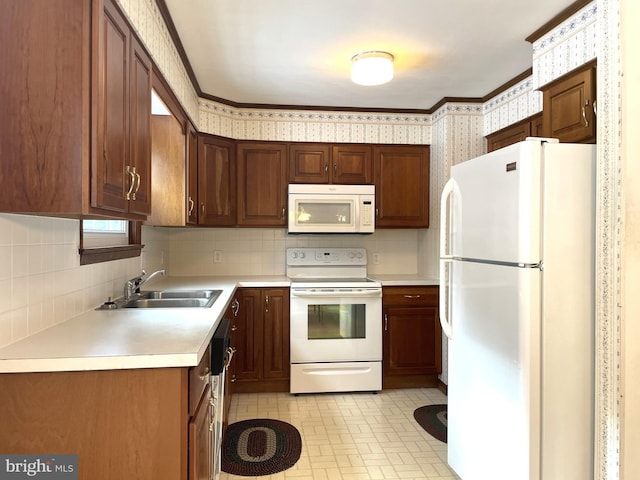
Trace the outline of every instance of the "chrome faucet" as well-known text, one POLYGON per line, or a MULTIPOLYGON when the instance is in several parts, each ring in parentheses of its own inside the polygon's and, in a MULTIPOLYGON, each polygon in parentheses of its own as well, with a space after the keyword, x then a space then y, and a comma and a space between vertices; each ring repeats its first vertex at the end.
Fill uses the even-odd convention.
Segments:
POLYGON ((138 293, 141 286, 149 281, 157 275, 165 275, 167 270, 163 269, 154 272, 147 276, 146 275, 146 271, 142 269, 141 275, 135 277, 130 279, 125 283, 124 288, 124 300, 128 301, 134 293, 138 293))

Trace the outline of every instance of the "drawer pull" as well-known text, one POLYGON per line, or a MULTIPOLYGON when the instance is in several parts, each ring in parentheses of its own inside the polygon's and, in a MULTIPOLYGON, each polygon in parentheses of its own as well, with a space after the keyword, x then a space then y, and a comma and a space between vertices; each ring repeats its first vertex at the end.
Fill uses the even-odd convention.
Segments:
POLYGON ((404 298, 411 299, 421 298, 421 295, 419 294, 417 295, 404 295, 403 294, 404 298))
POLYGON ((199 376, 200 380, 204 381, 208 379, 210 372, 209 366, 208 368, 207 366, 204 370, 203 374, 199 376))

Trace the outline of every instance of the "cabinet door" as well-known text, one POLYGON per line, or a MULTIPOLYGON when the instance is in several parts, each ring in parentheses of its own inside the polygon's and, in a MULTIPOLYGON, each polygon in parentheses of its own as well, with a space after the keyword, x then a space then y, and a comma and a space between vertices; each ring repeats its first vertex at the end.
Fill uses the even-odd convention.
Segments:
POLYGON ((152 65, 151 60, 135 37, 131 36, 130 79, 130 99, 129 103, 130 115, 130 134, 131 148, 130 165, 136 169, 135 174, 136 182, 130 199, 129 212, 142 215, 147 215, 151 213, 151 99, 152 65))
POLYGON ((187 144, 186 167, 187 172, 186 191, 185 205, 186 211, 186 223, 190 225, 197 225, 198 223, 198 136, 197 132, 193 126, 189 123, 187 138, 187 144))
POLYGON ((376 196, 376 227, 391 227, 424 228, 429 227, 429 146, 377 146, 373 149, 376 196))
POLYGON ((289 183, 296 183, 321 184, 329 182, 330 174, 330 147, 326 144, 291 144, 289 147, 289 183))
POLYGON ((287 150, 285 144, 270 143, 239 142, 237 150, 238 160, 238 225, 245 226, 286 226, 287 172, 287 150))
POLYGON ((530 136, 531 136, 531 125, 529 121, 524 122, 520 122, 497 131, 487 136, 487 152, 491 152, 507 146, 521 141, 530 136))
POLYGON ((273 289, 263 289, 262 296, 264 315, 264 339, 263 343, 264 357, 263 378, 268 379, 290 379, 290 346, 289 301, 289 289, 283 288, 275 288, 273 289))
POLYGON ((332 183, 339 184, 369 184, 373 183, 373 167, 371 146, 367 145, 334 145, 332 148, 331 164, 332 183))
POLYGON ((213 471, 213 446, 211 426, 213 421, 210 386, 208 385, 201 399, 197 409, 189 424, 189 480, 211 480, 213 471))
POLYGON ((130 35, 128 25, 111 0, 106 0, 104 4, 104 15, 99 16, 98 34, 97 97, 97 132, 95 142, 95 164, 92 170, 92 206, 104 208, 117 212, 127 212, 129 202, 126 194, 135 187, 135 176, 130 172, 129 159, 129 73, 130 35))
POLYGON ((6 212, 80 213, 88 207, 89 182, 87 173, 90 148, 88 123, 90 91, 89 78, 91 51, 90 22, 91 5, 87 2, 71 2, 65 0, 0 1, 0 17, 4 20, 0 32, 0 43, 2 50, 0 89, 2 93, 2 127, 0 133, 0 210, 6 212))
POLYGON ((567 75, 543 88, 543 131, 547 137, 558 138, 561 142, 584 143, 595 143, 596 135, 596 119, 594 107, 594 102, 596 98, 596 77, 595 66, 591 64, 586 68, 567 75))
POLYGON ((263 336, 261 291, 256 288, 244 288, 239 290, 240 310, 237 321, 233 339, 236 350, 234 357, 236 383, 251 381, 259 381, 262 377, 262 364, 263 352, 262 348, 263 336))
POLYGON ((441 336, 437 307, 387 307, 384 311, 384 367, 385 375, 426 374, 436 374, 441 372, 441 336))
POLYGON ((199 135, 198 166, 198 221, 199 225, 220 226, 236 225, 236 167, 234 141, 208 135, 199 135))

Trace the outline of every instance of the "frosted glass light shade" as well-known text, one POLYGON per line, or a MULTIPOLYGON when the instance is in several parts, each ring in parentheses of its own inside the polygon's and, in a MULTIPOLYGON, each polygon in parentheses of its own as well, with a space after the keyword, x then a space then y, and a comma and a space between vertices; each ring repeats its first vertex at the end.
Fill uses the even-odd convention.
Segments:
POLYGON ((389 82, 394 76, 393 61, 394 57, 390 53, 378 51, 370 51, 357 54, 352 57, 352 63, 351 78, 354 83, 367 86, 371 86, 383 84, 389 82))

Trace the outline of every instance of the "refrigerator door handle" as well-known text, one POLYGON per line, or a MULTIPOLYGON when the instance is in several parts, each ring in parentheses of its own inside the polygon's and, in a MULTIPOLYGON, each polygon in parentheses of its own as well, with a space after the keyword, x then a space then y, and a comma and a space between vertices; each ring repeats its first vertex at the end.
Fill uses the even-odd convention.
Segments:
POLYGON ((446 336, 450 339, 452 338, 452 327, 449 320, 450 312, 449 292, 451 287, 450 282, 450 277, 448 274, 447 264, 451 263, 452 259, 447 250, 447 243, 450 238, 449 234, 447 218, 447 201, 454 191, 455 183, 452 177, 445 184, 441 197, 440 212, 440 250, 439 273, 440 284, 439 295, 439 317, 442 328, 446 336))

